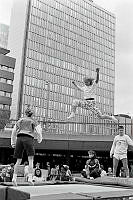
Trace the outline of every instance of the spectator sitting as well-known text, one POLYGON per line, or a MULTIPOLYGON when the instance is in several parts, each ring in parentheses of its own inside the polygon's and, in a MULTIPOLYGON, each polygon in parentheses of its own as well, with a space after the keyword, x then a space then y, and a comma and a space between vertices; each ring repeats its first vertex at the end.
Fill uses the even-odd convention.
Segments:
POLYGON ((65 166, 66 170, 66 176, 69 177, 69 181, 72 180, 72 174, 70 170, 68 165, 65 166))
POLYGON ((5 167, 4 167, 1 172, 1 178, 3 181, 1 182, 5 182, 6 180, 6 173, 7 171, 5 167))
POLYGON ((95 151, 88 151, 89 158, 86 162, 85 168, 81 173, 82 176, 86 178, 94 179, 95 178, 100 177, 100 172, 101 174, 99 161, 96 157, 96 155, 95 151))
POLYGON ((6 182, 10 182, 12 180, 10 174, 11 166, 8 166, 6 170, 5 179, 4 181, 6 182))
POLYGON ((100 165, 101 172, 100 176, 102 177, 107 176, 107 174, 105 170, 104 171, 104 166, 102 165, 100 165))
POLYGON ((3 179, 2 171, 0 171, 0 182, 4 182, 4 177, 3 179))
POLYGON ((60 180, 63 181, 68 181, 72 180, 72 175, 68 165, 63 165, 61 168, 60 176, 60 180))
POLYGON ((108 168, 107 176, 113 177, 113 174, 112 169, 113 168, 109 167, 108 168))
POLYGON ((40 168, 40 163, 38 163, 37 162, 36 167, 34 172, 33 181, 36 182, 44 181, 44 178, 42 176, 42 172, 40 168))
POLYGON ((120 172, 120 177, 126 177, 126 173, 124 167, 121 167, 120 172))
POLYGON ((60 176, 59 165, 55 165, 55 168, 51 168, 50 180, 59 180, 60 178, 60 176))

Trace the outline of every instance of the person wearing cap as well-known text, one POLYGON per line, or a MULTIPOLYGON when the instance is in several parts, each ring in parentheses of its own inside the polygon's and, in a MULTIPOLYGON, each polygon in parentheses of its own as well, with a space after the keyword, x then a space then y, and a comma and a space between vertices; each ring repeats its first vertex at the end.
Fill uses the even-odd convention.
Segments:
POLYGON ((19 165, 21 164, 23 152, 25 150, 27 154, 28 157, 29 167, 28 182, 32 184, 33 184, 32 180, 33 170, 33 162, 35 150, 34 149, 34 138, 37 137, 38 144, 42 142, 42 130, 41 125, 36 122, 32 117, 33 115, 33 111, 28 107, 25 111, 26 116, 22 118, 19 119, 16 123, 12 131, 11 138, 11 145, 13 148, 15 147, 14 153, 14 157, 17 158, 16 165, 15 163, 14 169, 13 178, 12 180, 13 184, 17 186, 17 173, 19 165))
POLYGON ((83 82, 84 80, 84 86, 80 87, 82 86, 77 85, 74 81, 72 82, 77 89, 83 92, 84 101, 83 99, 82 101, 74 98, 72 105, 72 111, 70 115, 66 118, 69 119, 75 116, 76 111, 77 107, 79 107, 87 109, 94 113, 98 118, 103 119, 107 119, 115 122, 116 124, 118 121, 114 116, 110 116, 106 114, 102 114, 98 107, 97 109, 95 99, 95 95, 96 85, 98 84, 99 80, 99 68, 96 69, 97 76, 96 77, 96 81, 94 78, 84 77, 83 82))
POLYGON ((118 135, 116 135, 113 141, 113 143, 110 151, 110 155, 111 159, 113 156, 113 174, 114 178, 116 175, 118 164, 120 159, 122 161, 123 167, 125 171, 126 175, 126 177, 129 177, 129 170, 128 165, 127 154, 128 146, 133 146, 133 142, 129 136, 125 134, 124 130, 124 126, 120 125, 118 127, 118 135))

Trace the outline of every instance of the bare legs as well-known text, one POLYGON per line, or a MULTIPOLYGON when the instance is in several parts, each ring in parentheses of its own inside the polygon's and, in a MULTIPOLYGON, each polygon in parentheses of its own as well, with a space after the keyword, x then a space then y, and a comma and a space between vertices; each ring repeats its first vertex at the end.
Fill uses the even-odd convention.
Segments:
POLYGON ((17 186, 17 178, 18 170, 18 166, 21 164, 22 160, 23 159, 17 159, 16 163, 14 167, 14 170, 13 177, 12 181, 15 186, 17 186))
MULTIPOLYGON (((126 177, 129 177, 129 170, 128 165, 127 158, 124 158, 120 161, 122 161, 123 166, 126 173, 126 177)), ((119 160, 114 157, 113 158, 113 175, 116 176, 117 169, 119 161, 119 160)))
POLYGON ((29 169, 28 182, 29 182, 33 185, 32 179, 33 173, 33 158, 35 157, 31 156, 28 156, 29 165, 29 169))
MULTIPOLYGON (((32 179, 33 173, 33 161, 34 157, 32 156, 28 156, 29 166, 29 167, 28 182, 32 184, 33 185, 32 179)), ((23 159, 17 159, 16 163, 14 167, 14 172, 12 181, 15 186, 17 186, 17 177, 19 165, 21 164, 22 160, 23 159)))

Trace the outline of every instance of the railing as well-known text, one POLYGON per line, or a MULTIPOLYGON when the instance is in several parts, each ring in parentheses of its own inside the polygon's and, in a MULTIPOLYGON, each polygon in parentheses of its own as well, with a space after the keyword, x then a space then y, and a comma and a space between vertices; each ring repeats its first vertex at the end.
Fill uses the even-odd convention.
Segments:
MULTIPOLYGON (((125 130, 125 133, 131 136, 133 136, 133 124, 131 123, 119 123, 117 124, 106 121, 101 123, 99 121, 98 123, 90 122, 83 123, 83 122, 62 121, 40 121, 41 125, 43 129, 43 132, 53 134, 60 134, 79 135, 115 135, 117 134, 118 126, 119 125, 123 125, 125 130)), ((16 120, 10 120, 10 122, 6 125, 5 129, 12 129, 14 125, 16 122, 16 120)))

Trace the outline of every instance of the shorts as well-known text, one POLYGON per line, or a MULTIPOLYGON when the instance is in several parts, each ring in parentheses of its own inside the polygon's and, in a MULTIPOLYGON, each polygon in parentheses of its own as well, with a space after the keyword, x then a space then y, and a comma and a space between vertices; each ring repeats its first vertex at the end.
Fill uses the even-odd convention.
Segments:
POLYGON ((102 114, 100 110, 98 109, 100 108, 97 108, 95 100, 86 100, 80 101, 79 99, 78 107, 79 107, 89 110, 93 113, 98 116, 100 115, 101 117, 102 114))
POLYGON ((25 150, 27 154, 27 156, 34 156, 35 152, 34 145, 34 138, 30 136, 26 135, 20 135, 22 136, 18 136, 17 139, 15 148, 14 153, 14 157, 20 159, 21 159, 23 155, 23 151, 25 150))
POLYGON ((121 159, 127 158, 127 154, 122 154, 114 153, 113 157, 117 159, 118 160, 123 160, 121 159))

